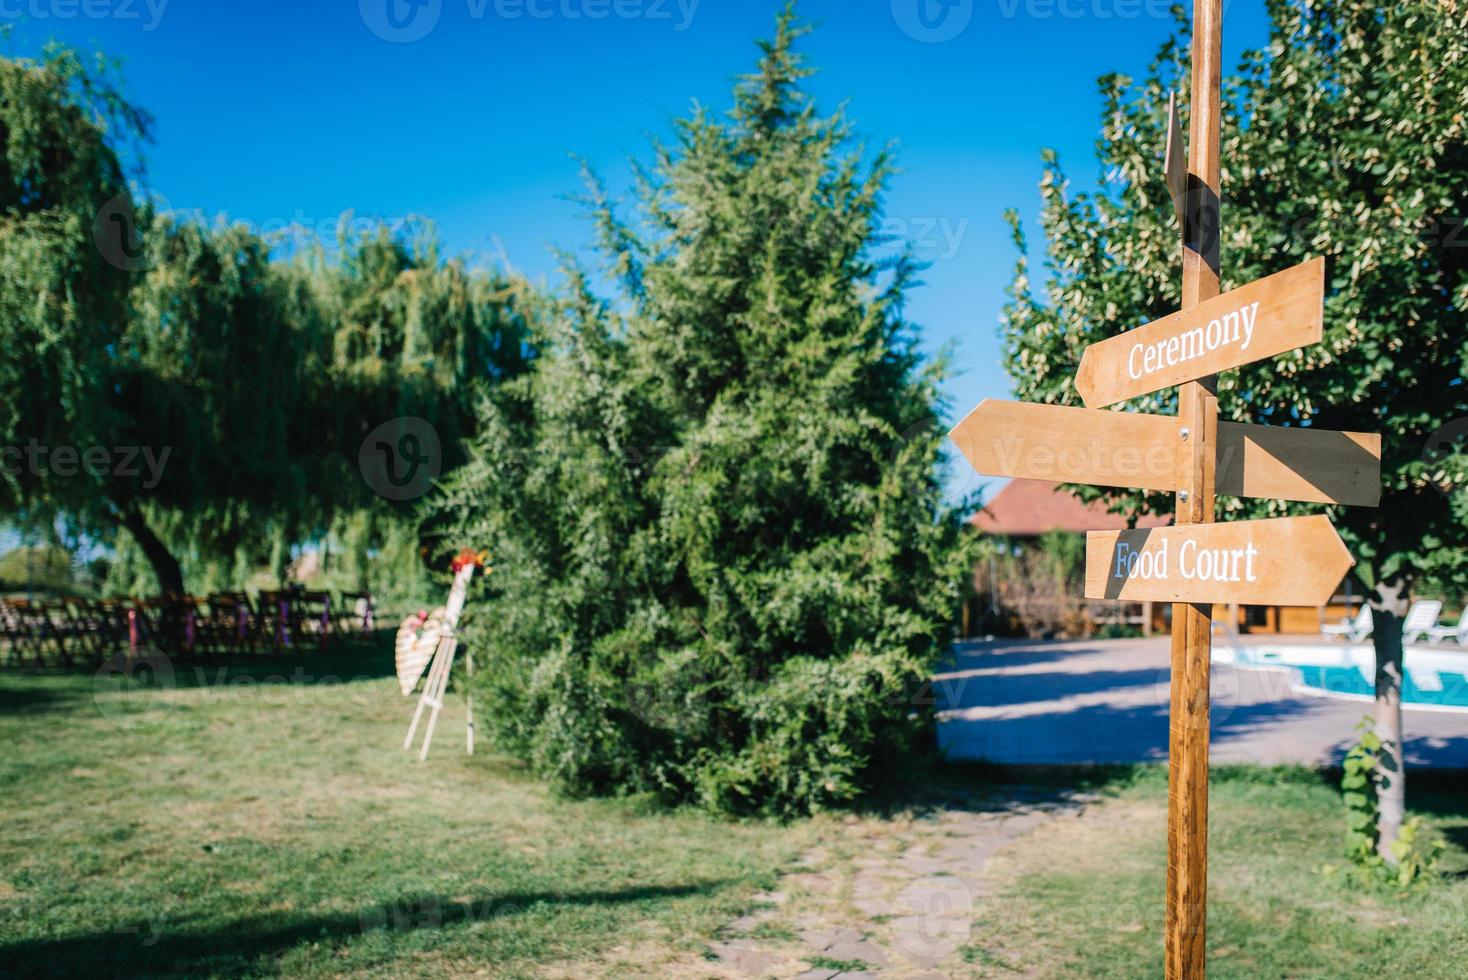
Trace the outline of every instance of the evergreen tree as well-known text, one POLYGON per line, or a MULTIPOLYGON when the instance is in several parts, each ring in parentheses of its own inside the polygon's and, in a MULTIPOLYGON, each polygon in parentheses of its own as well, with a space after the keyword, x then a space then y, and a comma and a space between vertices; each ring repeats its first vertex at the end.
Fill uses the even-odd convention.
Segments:
MULTIPOLYGON (((1384 433, 1384 493, 1380 509, 1327 509, 1357 559, 1375 615, 1377 725, 1385 745, 1379 779, 1382 853, 1387 856, 1403 816, 1404 782, 1400 706, 1402 667, 1401 620, 1414 587, 1462 588, 1468 578, 1464 456, 1430 447, 1435 432, 1467 415, 1468 289, 1468 12, 1457 2, 1397 0, 1380 5, 1356 0, 1268 0, 1272 34, 1268 50, 1250 53, 1225 88, 1222 154, 1222 288, 1239 286, 1317 255, 1327 257, 1324 343, 1222 375, 1219 386, 1221 418, 1263 425, 1296 425, 1384 433)), ((1071 380, 1085 346, 1173 311, 1179 304, 1178 233, 1160 174, 1168 90, 1177 89, 1188 106, 1185 36, 1168 43, 1142 82, 1116 74, 1100 80, 1105 105, 1098 151, 1105 185, 1099 192, 1070 194, 1058 161, 1048 152, 1042 187, 1046 263, 1043 295, 1036 295, 1022 258, 1006 312, 1007 363, 1021 397, 1042 402, 1079 403, 1071 380)), ((1315 506, 1223 498, 1218 505, 1220 520, 1319 512, 1315 506)), ((1170 510, 1171 498, 1111 495, 1120 508, 1170 510)), ((1130 406, 1145 411, 1170 411, 1176 394, 1166 390, 1130 406)))
POLYGON ((564 788, 582 792, 653 791, 720 810, 790 814, 841 804, 868 788, 891 759, 907 758, 932 733, 925 678, 950 636, 962 576, 958 513, 941 499, 938 383, 942 365, 923 361, 902 305, 916 271, 904 255, 881 260, 880 199, 890 164, 853 147, 845 118, 820 116, 800 85, 810 72, 794 48, 804 29, 787 9, 755 72, 740 82, 728 120, 698 110, 640 173, 636 214, 625 220, 595 180, 587 197, 607 265, 623 292, 615 305, 597 299, 574 266, 566 294, 545 312, 536 367, 485 409, 475 456, 440 501, 455 541, 493 550, 492 601, 472 607, 471 640, 492 663, 484 675, 499 736, 564 788))

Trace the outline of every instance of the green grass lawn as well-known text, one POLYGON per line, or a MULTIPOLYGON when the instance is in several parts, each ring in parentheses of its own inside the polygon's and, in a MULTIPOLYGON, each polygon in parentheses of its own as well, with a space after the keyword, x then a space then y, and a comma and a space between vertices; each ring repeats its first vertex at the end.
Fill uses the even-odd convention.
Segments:
MULTIPOLYGON (((1437 883, 1404 895, 1323 875, 1322 864, 1342 865, 1343 810, 1335 787, 1314 772, 1234 767, 1215 770, 1210 798, 1209 975, 1211 979, 1268 977, 1373 978, 1392 976, 1454 980, 1468 975, 1468 781, 1460 774, 1420 774, 1409 785, 1409 809, 1425 814, 1449 844, 1437 883)), ((1161 934, 1166 814, 1166 770, 1150 766, 1123 777, 1110 788, 1115 797, 1080 820, 1053 822, 1004 855, 993 871, 1006 881, 997 900, 982 909, 966 957, 982 975, 1026 975, 1111 978, 1161 976, 1161 934)))
MULTIPOLYGON (((858 861, 888 838, 898 848, 917 820, 1004 794, 1006 781, 1103 787, 1108 798, 1080 816, 1058 816, 993 856, 980 874, 994 884, 976 902, 974 925, 962 955, 943 967, 948 976, 1146 977, 1160 975, 1166 772, 1155 767, 1089 772, 947 769, 914 778, 916 792, 855 816, 785 825, 717 822, 692 812, 664 812, 645 801, 560 801, 500 756, 464 756, 462 702, 454 692, 426 766, 399 748, 414 702, 397 694, 386 649, 365 648, 244 669, 178 667, 171 683, 139 692, 85 675, 0 673, 0 975, 560 976, 708 976, 705 946, 771 888, 790 894, 789 908, 858 926, 844 890, 858 861), (830 855, 819 871, 836 891, 801 897, 803 874, 780 879, 814 851, 830 855)), ((1336 788, 1311 772, 1234 768, 1216 772, 1212 791, 1210 977, 1457 978, 1468 974, 1468 790, 1463 778, 1413 776, 1410 804, 1450 840, 1441 882, 1403 897, 1320 874, 1321 864, 1340 862, 1343 813, 1336 788)), ((801 923, 776 918, 762 929, 794 944, 801 923)))
POLYGON ((400 747, 413 704, 387 675, 391 654, 378 648, 219 674, 219 668, 177 668, 171 691, 131 696, 86 675, 0 675, 0 803, 0 974, 101 976, 118 974, 321 975, 586 975, 606 971, 656 972, 659 957, 691 955, 799 854, 811 829, 717 823, 694 813, 664 813, 636 801, 558 801, 500 757, 464 754, 462 701, 452 692, 428 763, 421 765, 400 747), (287 683, 260 683, 259 677, 283 670, 287 683))

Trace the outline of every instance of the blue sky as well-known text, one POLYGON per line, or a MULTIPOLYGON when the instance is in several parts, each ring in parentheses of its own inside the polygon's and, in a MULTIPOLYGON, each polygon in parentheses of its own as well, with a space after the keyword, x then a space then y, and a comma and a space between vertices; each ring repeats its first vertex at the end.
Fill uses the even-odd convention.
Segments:
MULTIPOLYGON (((0 22, 12 25, 11 51, 31 54, 49 37, 121 56, 130 96, 156 116, 155 143, 147 148, 147 186, 173 208, 229 216, 268 229, 294 222, 328 228, 344 210, 395 220, 414 213, 437 220, 449 251, 501 258, 536 279, 553 278, 552 246, 583 248, 590 230, 564 195, 578 191, 576 153, 624 189, 629 156, 646 159, 648 143, 697 102, 720 111, 728 108, 733 78, 754 64, 754 38, 770 35, 779 0, 0 0, 0 22)), ((896 140, 901 168, 886 202, 891 229, 911 237, 918 255, 932 264, 909 306, 929 348, 955 343, 952 412, 960 415, 984 397, 1006 397, 1010 386, 999 364, 997 321, 1015 256, 1001 214, 1012 205, 1029 221, 1037 212, 1041 148, 1055 148, 1075 183, 1096 179, 1097 77, 1113 70, 1140 75, 1173 25, 1161 0, 803 0, 800 13, 818 25, 802 48, 820 74, 809 83, 824 108, 845 102, 861 136, 873 146, 896 140)), ((1230 0, 1225 21, 1225 66, 1267 39, 1262 0, 1230 0)), ((954 492, 977 487, 977 478, 954 472, 954 492)))

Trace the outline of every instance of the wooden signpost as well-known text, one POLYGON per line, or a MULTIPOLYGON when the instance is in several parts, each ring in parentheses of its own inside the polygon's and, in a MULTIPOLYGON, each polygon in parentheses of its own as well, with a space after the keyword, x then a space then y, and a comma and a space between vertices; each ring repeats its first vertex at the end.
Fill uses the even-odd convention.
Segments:
POLYGON ((1208 603, 1226 602, 1246 605, 1320 606, 1327 604, 1354 562, 1342 541, 1326 516, 1312 516, 1185 527, 1089 532, 1084 594, 1090 599, 1208 603))
POLYGON ((950 434, 950 438, 978 472, 1050 481, 1170 491, 1177 487, 1178 422, 1173 417, 991 400, 982 401, 950 434))
MULTIPOLYGON (((977 472, 1031 479, 1172 492, 1179 488, 1179 464, 1188 449, 1179 417, 1131 413, 985 399, 950 432, 950 437, 977 472)), ((1216 490, 1220 495, 1375 507, 1380 502, 1380 435, 1301 428, 1287 428, 1220 422, 1216 442, 1216 490)))
POLYGON ((1381 435, 1302 428, 1289 428, 1220 422, 1218 426, 1216 488, 1219 495, 1370 507, 1379 506, 1382 489, 1380 474, 1382 448, 1381 435))
POLYGON ((1187 160, 1183 134, 1180 125, 1176 93, 1169 95, 1167 134, 1164 162, 1164 176, 1174 208, 1175 213, 1180 223, 1185 219, 1187 184, 1187 160))
POLYGON ((1087 407, 1099 408, 1212 375, 1319 342, 1323 334, 1324 260, 1317 258, 1086 348, 1076 375, 1076 387, 1087 407))
POLYGON ((1164 177, 1182 225, 1182 307, 1178 312, 1088 347, 1075 377, 1085 408, 983 401, 949 436, 976 469, 990 475, 1174 492, 1174 527, 1089 534, 1085 590, 1088 598, 1173 602, 1169 758, 1168 849, 1164 951, 1168 979, 1205 976, 1209 695, 1213 603, 1319 605, 1326 603, 1354 562, 1326 516, 1213 524, 1217 494, 1374 507, 1379 503, 1381 442, 1377 435, 1218 422, 1216 374, 1320 342, 1323 332, 1324 260, 1316 258, 1219 296, 1221 57, 1222 0, 1194 0, 1189 160, 1184 148, 1176 103, 1170 104, 1164 177), (1104 407, 1179 385, 1176 417, 1109 411, 1104 407))

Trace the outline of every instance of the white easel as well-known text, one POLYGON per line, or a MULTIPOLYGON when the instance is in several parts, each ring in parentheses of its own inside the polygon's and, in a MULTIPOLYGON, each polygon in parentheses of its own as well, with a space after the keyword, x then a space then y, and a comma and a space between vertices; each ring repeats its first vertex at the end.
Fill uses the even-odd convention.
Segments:
MULTIPOLYGON (((439 636, 438 644, 428 671, 425 685, 403 745, 404 751, 411 747, 420 721, 426 708, 431 709, 419 756, 420 761, 426 760, 438 717, 443 705, 452 664, 458 643, 456 629, 466 598, 468 585, 477 565, 472 561, 464 564, 456 573, 439 636)), ((472 686, 466 686, 467 719, 466 750, 469 755, 474 753, 474 734, 472 686)), ((472 653, 466 652, 466 674, 472 678, 472 653)))

